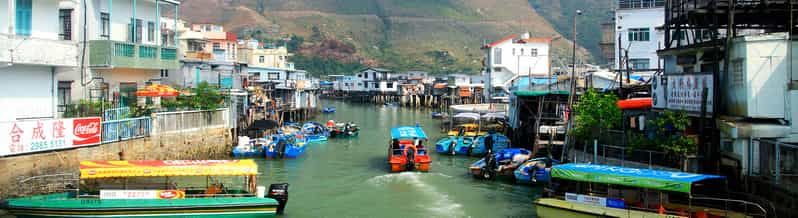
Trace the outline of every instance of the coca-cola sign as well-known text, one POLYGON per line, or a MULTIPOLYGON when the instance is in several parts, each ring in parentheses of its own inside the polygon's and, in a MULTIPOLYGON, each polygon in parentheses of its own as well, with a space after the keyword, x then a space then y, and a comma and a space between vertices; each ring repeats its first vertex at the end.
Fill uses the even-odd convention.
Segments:
POLYGON ((73 132, 74 137, 73 141, 73 145, 76 146, 94 144, 100 143, 101 139, 101 119, 98 117, 93 117, 91 118, 78 118, 74 119, 73 123, 74 127, 73 132))
POLYGON ((88 146, 99 144, 101 140, 102 129, 100 117, 87 117, 83 118, 61 119, 48 119, 0 122, 0 156, 17 155, 21 154, 88 146))

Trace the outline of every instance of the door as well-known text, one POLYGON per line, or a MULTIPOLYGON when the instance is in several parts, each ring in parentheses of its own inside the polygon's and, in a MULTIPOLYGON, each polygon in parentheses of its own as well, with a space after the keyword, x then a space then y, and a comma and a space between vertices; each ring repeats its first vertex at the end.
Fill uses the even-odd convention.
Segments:
POLYGON ((137 103, 137 98, 135 94, 135 93, 137 89, 137 84, 135 83, 120 83, 119 94, 120 92, 120 100, 119 105, 122 106, 134 107, 137 103))

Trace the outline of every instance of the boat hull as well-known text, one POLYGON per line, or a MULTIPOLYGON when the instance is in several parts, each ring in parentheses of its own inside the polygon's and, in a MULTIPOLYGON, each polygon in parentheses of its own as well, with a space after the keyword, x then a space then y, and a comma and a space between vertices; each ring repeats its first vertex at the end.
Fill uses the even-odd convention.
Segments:
POLYGON ((267 198, 244 197, 236 198, 231 197, 227 198, 198 198, 176 199, 137 199, 121 200, 79 199, 56 199, 36 198, 10 199, 6 206, 8 212, 17 217, 275 217, 278 206, 277 201, 267 198))
POLYGON ((397 173, 395 172, 413 171, 428 172, 430 169, 431 161, 429 156, 426 155, 422 156, 417 156, 416 159, 415 164, 413 169, 407 169, 407 159, 403 156, 393 156, 389 161, 391 172, 397 173))
POLYGON ((626 209, 602 207, 570 202, 562 200, 550 198, 542 198, 534 201, 537 216, 545 218, 550 217, 575 217, 579 218, 596 217, 607 217, 630 218, 687 218, 683 216, 661 214, 650 212, 626 209))

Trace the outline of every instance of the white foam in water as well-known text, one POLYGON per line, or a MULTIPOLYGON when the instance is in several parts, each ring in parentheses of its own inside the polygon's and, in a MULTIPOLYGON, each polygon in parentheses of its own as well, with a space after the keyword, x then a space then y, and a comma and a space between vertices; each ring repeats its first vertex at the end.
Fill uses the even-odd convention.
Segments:
POLYGON ((382 186, 393 183, 406 183, 411 185, 434 201, 430 204, 418 204, 417 206, 428 210, 431 212, 437 214, 434 216, 453 217, 461 217, 466 216, 461 209, 462 205, 455 202, 449 198, 449 195, 439 192, 435 187, 425 183, 420 179, 424 177, 438 176, 447 178, 451 178, 451 176, 440 173, 401 172, 403 173, 389 174, 374 177, 366 181, 370 184, 376 186, 382 186))

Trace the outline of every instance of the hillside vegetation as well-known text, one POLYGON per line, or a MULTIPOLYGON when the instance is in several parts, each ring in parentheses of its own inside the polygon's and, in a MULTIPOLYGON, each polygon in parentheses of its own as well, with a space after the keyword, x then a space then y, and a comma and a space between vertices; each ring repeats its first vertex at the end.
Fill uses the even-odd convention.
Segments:
MULTIPOLYGON (((480 47, 486 41, 496 40, 506 35, 528 31, 535 37, 557 37, 563 34, 570 34, 570 28, 562 29, 570 21, 556 14, 573 9, 580 2, 594 6, 609 0, 563 0, 564 4, 553 4, 551 0, 183 0, 181 7, 182 18, 195 23, 216 23, 224 25, 227 30, 239 33, 240 37, 252 37, 277 43, 293 44, 297 66, 316 74, 350 73, 361 66, 379 66, 400 70, 423 70, 435 73, 449 73, 453 72, 476 73, 480 71, 483 56, 480 47)), ((556 57, 570 57, 570 42, 567 38, 554 41, 556 57)), ((579 56, 584 59, 593 59, 592 53, 597 54, 596 45, 588 45, 591 51, 580 47, 579 56)), ((584 35, 585 45, 600 37, 584 35)))

